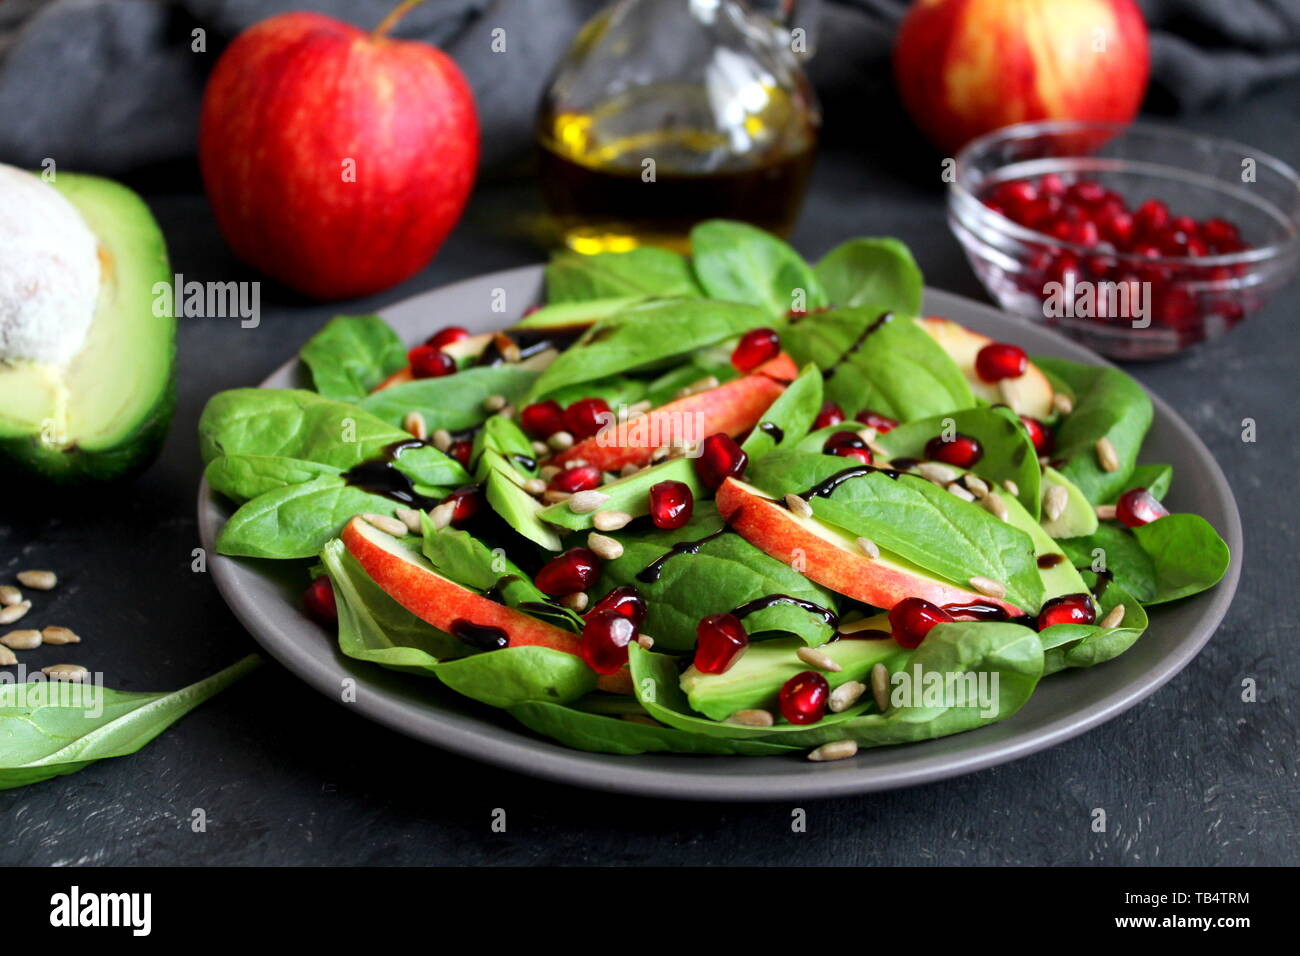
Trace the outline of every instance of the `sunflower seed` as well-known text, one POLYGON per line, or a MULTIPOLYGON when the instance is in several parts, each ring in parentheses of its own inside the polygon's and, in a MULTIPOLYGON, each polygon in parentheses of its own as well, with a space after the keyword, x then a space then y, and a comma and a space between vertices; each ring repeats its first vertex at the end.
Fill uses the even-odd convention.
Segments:
POLYGON ((486 412, 496 412, 502 410, 507 404, 507 400, 505 396, 498 394, 493 394, 485 398, 483 402, 483 407, 486 412))
POLYGON ((534 440, 531 444, 531 448, 534 456, 541 458, 550 454, 550 448, 545 442, 534 440))
POLYGON ((425 440, 428 434, 426 421, 420 412, 416 411, 411 411, 403 418, 403 429, 416 438, 420 440, 425 440))
POLYGON ((42 631, 42 643, 49 645, 62 645, 81 642, 81 637, 69 628, 56 626, 47 626, 42 631))
POLYGON ((915 467, 916 472, 927 479, 941 485, 954 481, 960 477, 960 473, 951 467, 941 463, 931 462, 920 462, 915 467))
POLYGON ((548 489, 542 492, 542 500, 548 504, 553 504, 565 501, 572 497, 572 493, 556 489, 548 489))
POLYGON ((548 482, 564 470, 558 466, 552 465, 545 465, 539 471, 539 477, 548 482))
POLYGON ((1006 593, 1006 587, 997 581, 987 577, 977 575, 970 578, 969 581, 970 586, 982 594, 999 599, 1005 597, 1006 593))
POLYGON ((503 418, 510 419, 514 419, 516 412, 514 405, 507 404, 497 411, 497 415, 503 418))
POLYGON ((623 528, 632 520, 632 516, 628 513, 620 511, 597 511, 593 517, 593 526, 600 531, 611 531, 623 528))
POLYGON ((988 485, 984 480, 972 473, 964 476, 962 482, 967 489, 977 498, 982 498, 988 495, 990 490, 988 485))
POLYGON ((876 663, 873 667, 870 675, 873 698, 878 710, 882 713, 886 712, 890 707, 889 694, 890 675, 887 667, 882 663, 876 663))
POLYGON ((1038 461, 1040 465, 1040 468, 1044 468, 1049 467, 1051 461, 1050 456, 1046 455, 1038 455, 1038 461))
POLYGON ((499 343, 499 350, 504 360, 509 363, 514 364, 520 362, 522 358, 522 353, 518 344, 507 338, 504 343, 499 343))
POLYGON ((570 509, 573 513, 584 514, 596 511, 609 499, 610 495, 594 490, 585 490, 573 494, 568 500, 570 509))
POLYGON ((589 602, 589 597, 586 592, 580 592, 565 596, 562 600, 562 603, 571 610, 580 613, 585 610, 589 602))
POLYGON ((858 537, 856 540, 857 545, 863 553, 863 554, 872 559, 878 559, 880 555, 879 547, 871 539, 864 537, 858 537))
POLYGON ((11 666, 18 663, 18 659, 14 653, 7 647, 0 645, 0 667, 5 666, 11 666))
POLYGON ((6 607, 16 605, 22 601, 22 593, 18 588, 8 585, 0 586, 0 607, 6 607))
POLYGON ((951 482, 946 486, 946 490, 960 499, 969 502, 973 502, 976 500, 975 495, 959 482, 951 482))
POLYGON ((550 448, 555 451, 560 452, 564 451, 572 447, 574 443, 574 437, 569 431, 561 430, 554 433, 547 439, 547 443, 550 448))
POLYGON ((1112 442, 1106 436, 1097 439, 1095 447, 1098 461, 1104 471, 1113 473, 1119 470, 1121 466, 1118 454, 1112 442))
POLYGON ((11 605, 0 609, 0 625, 4 625, 16 622, 26 614, 31 608, 31 600, 24 600, 17 604, 11 605))
POLYGON ((1053 408, 1061 415, 1068 415, 1072 412, 1074 407, 1072 399, 1068 395, 1058 392, 1054 394, 1052 402, 1053 408))
POLYGON ((563 466, 565 470, 570 470, 574 468, 587 466, 587 460, 579 457, 575 457, 565 462, 563 466))
POLYGON ((1125 605, 1121 603, 1114 606, 1099 622, 1098 626, 1104 629, 1114 628, 1120 626, 1124 618, 1126 611, 1125 605))
POLYGON ((430 513, 430 519, 435 529, 441 530, 450 526, 455 510, 455 501, 449 501, 435 507, 430 513))
POLYGON ((1008 509, 1006 504, 998 494, 990 494, 981 500, 982 505, 991 513, 999 519, 1004 521, 1008 520, 1008 509))
POLYGON ((1098 505, 1094 507, 1096 515, 1099 520, 1111 520, 1116 518, 1117 512, 1115 505, 1098 505))
POLYGON ((1050 484, 1043 495, 1042 507, 1045 515, 1049 521, 1056 521, 1065 511, 1068 504, 1069 497, 1067 489, 1063 485, 1050 484))
POLYGON ((841 712, 856 704, 866 690, 866 685, 858 681, 848 681, 834 689, 829 696, 828 709, 835 714, 841 712))
POLYGON ((617 539, 592 531, 588 536, 587 542, 589 549, 604 560, 614 560, 622 556, 625 547, 617 539))
POLYGON ((640 634, 636 639, 638 644, 644 649, 648 650, 653 648, 655 642, 653 637, 647 634, 640 634))
POLYGON ((1007 492, 1014 496, 1019 496, 1019 489, 1017 483, 1010 479, 1003 480, 1003 486, 1007 492))
POLYGON ((440 451, 445 452, 449 449, 452 442, 451 436, 448 430, 440 428, 433 431, 431 438, 434 447, 440 451))
POLYGON ((665 460, 670 453, 671 449, 667 445, 663 446, 660 446, 654 449, 651 455, 651 462, 659 462, 665 460))
POLYGON ((84 666, 72 664, 57 664, 41 668, 42 673, 55 680, 79 682, 84 680, 89 676, 89 672, 84 666))
POLYGON ((796 653, 800 660, 820 670, 835 673, 842 671, 842 666, 836 661, 820 649, 809 647, 800 647, 796 653))
POLYGON ((709 376, 681 388, 677 393, 677 397, 682 398, 689 397, 718 387, 719 383, 718 379, 714 376, 709 376))
POLYGON ((397 507, 395 510, 395 517, 402 522, 410 533, 417 535, 422 534, 421 512, 415 509, 403 507, 397 507))
POLYGON ((868 426, 857 431, 857 436, 862 439, 865 443, 869 445, 875 441, 878 436, 878 431, 875 427, 868 426))
POLYGON ((630 462, 622 467, 619 473, 620 477, 628 477, 639 472, 641 470, 640 466, 635 463, 630 462))
POLYGON ((539 478, 526 479, 523 485, 524 490, 534 497, 542 495, 547 489, 547 482, 539 478))
POLYGON ((0 643, 14 650, 29 650, 38 647, 42 644, 42 635, 40 631, 32 629, 25 630, 13 630, 0 637, 0 643))
POLYGON ((16 577, 20 584, 38 590, 49 591, 57 585, 57 577, 54 572, 47 570, 28 570, 17 573, 16 577))
POLYGON ((758 709, 748 709, 735 712, 729 717, 727 722, 744 726, 757 727, 771 727, 774 723, 774 717, 769 711, 758 709))
POLYGON ((813 509, 807 500, 793 493, 789 493, 784 496, 784 501, 791 512, 796 515, 803 518, 809 518, 813 516, 813 509))
POLYGON ((808 760, 818 762, 839 760, 854 756, 858 750, 858 745, 856 741, 851 739, 844 739, 823 744, 808 754, 808 760))
POLYGON ((408 533, 408 527, 404 522, 394 517, 371 513, 366 513, 361 515, 363 519, 374 527, 386 533, 396 537, 401 537, 408 533))

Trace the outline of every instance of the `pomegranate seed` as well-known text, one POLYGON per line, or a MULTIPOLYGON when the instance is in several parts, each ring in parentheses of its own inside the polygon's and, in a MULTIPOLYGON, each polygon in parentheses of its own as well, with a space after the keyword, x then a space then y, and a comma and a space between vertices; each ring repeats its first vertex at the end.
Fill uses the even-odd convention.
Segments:
POLYGON ((739 619, 730 613, 710 614, 699 621, 696 631, 697 641, 693 663, 696 669, 704 673, 719 674, 726 672, 749 643, 748 634, 739 619))
POLYGON ((827 401, 822 405, 813 425, 813 431, 842 423, 846 420, 846 416, 840 406, 833 402, 827 401))
POLYGON ((1135 222, 1138 232, 1144 235, 1152 235, 1165 227, 1169 219, 1168 207, 1159 200, 1152 199, 1144 202, 1138 207, 1135 213, 1135 222))
POLYGON ((1125 211, 1120 211, 1105 217, 1099 224, 1102 235, 1105 239, 1120 248, 1126 248, 1131 241, 1134 233, 1134 218, 1132 214, 1125 211))
POLYGON ((566 428, 577 441, 592 437, 613 420, 607 402, 600 398, 583 398, 569 405, 564 414, 564 421, 566 428))
POLYGON ((602 609, 588 614, 584 623, 581 641, 582 658, 590 668, 599 674, 610 674, 616 672, 628 662, 628 646, 637 634, 637 626, 630 618, 614 610, 602 609))
POLYGON ((1089 220, 1071 224, 1069 239, 1073 242, 1088 247, 1095 246, 1100 240, 1100 233, 1097 225, 1089 220))
POLYGON ((751 330, 742 337, 731 355, 731 363, 740 373, 747 373, 778 355, 780 350, 780 343, 778 333, 769 327, 751 330))
POLYGON ((434 346, 423 344, 411 349, 408 355, 408 362, 410 366, 412 376, 417 379, 440 377, 454 373, 456 369, 456 364, 453 358, 434 346))
POLYGON ((1107 191, 1099 182, 1084 179, 1074 183, 1067 189, 1067 198, 1072 201, 1084 205, 1095 205, 1106 199, 1107 191))
POLYGON ((885 434, 900 424, 895 420, 869 410, 864 410, 857 413, 856 420, 868 426, 875 428, 879 434, 885 434))
POLYGON ((1198 234, 1199 230, 1199 226, 1195 219, 1189 216, 1181 215, 1171 219, 1170 223, 1170 227, 1176 231, 1181 232, 1190 236, 1198 234))
POLYGON ((1061 596, 1047 601, 1040 610, 1037 621, 1039 631, 1051 626, 1062 624, 1073 624, 1090 625, 1096 622, 1095 606, 1090 595, 1081 593, 1061 596))
POLYGON ((581 491, 595 489, 603 483, 603 474, 600 469, 594 466, 585 465, 564 470, 555 475, 550 484, 551 489, 572 494, 581 491))
POLYGON ((1169 511, 1146 488, 1138 487, 1124 492, 1116 502, 1116 517, 1127 527, 1136 527, 1148 524, 1169 515, 1169 511))
POLYGON ((702 444, 701 453, 693 462, 697 474, 706 487, 716 490, 727 477, 738 477, 742 475, 748 463, 748 456, 726 433, 717 433, 706 438, 702 444))
POLYGON ((428 338, 424 344, 440 350, 469 337, 469 331, 462 327, 450 326, 438 331, 428 338))
POLYGON ((1201 227, 1201 235, 1217 251, 1221 246, 1235 244, 1240 241, 1239 231, 1235 225, 1223 219, 1215 218, 1205 221, 1201 227))
POLYGON ((994 194, 996 201, 1009 206, 1034 202, 1040 197, 1037 187, 1026 179, 1008 181, 999 185, 994 194))
POLYGON ((457 489, 442 499, 442 503, 455 502, 451 521, 452 525, 459 526, 473 517, 480 511, 483 497, 480 487, 476 485, 468 485, 457 489))
POLYGON ((1040 456, 1050 454, 1054 444, 1054 436, 1041 421, 1028 416, 1021 415, 1020 420, 1028 432, 1035 451, 1040 456))
POLYGON ((1077 285, 1080 278, 1078 260, 1072 253, 1063 251, 1054 256, 1048 268, 1047 273, 1049 280, 1059 283, 1063 286, 1070 287, 1077 285))
POLYGON ((1002 343, 992 343, 980 349, 976 356, 975 367, 978 375, 983 380, 990 383, 1009 378, 1018 378, 1024 374, 1028 366, 1028 359, 1024 350, 1014 345, 1002 343))
POLYGON ((469 468, 470 460, 472 453, 472 443, 468 440, 457 440, 450 445, 447 453, 456 460, 464 467, 469 468))
POLYGON ((649 506, 651 519, 655 526, 662 529, 676 529, 685 525, 692 518, 694 501, 691 489, 686 483, 678 481, 662 481, 652 486, 649 491, 649 506))
POLYGON ((893 639, 903 647, 911 649, 918 647, 932 628, 937 624, 954 622, 955 618, 946 610, 920 598, 909 597, 895 604, 888 614, 893 639))
POLYGON ((818 672, 806 671, 798 674, 788 680, 783 686, 779 694, 779 708, 783 716, 792 724, 810 724, 819 721, 823 716, 828 702, 830 690, 826 679, 818 672))
POLYGON ((310 582, 302 597, 304 611, 309 618, 323 625, 332 625, 337 623, 337 607, 331 581, 328 576, 323 574, 310 582))
POLYGON ((532 438, 544 440, 565 427, 565 411, 554 399, 527 405, 520 413, 520 424, 524 431, 532 438))
POLYGON ((562 597, 586 590, 595 582, 599 572, 599 562, 597 556, 587 548, 575 547, 554 558, 541 568, 535 577, 534 584, 550 597, 562 597))
POLYGON ((971 468, 979 461, 983 453, 982 445, 974 438, 957 433, 951 441, 947 441, 940 435, 928 441, 925 447, 925 456, 929 459, 962 468, 971 468))
POLYGON ((644 620, 648 610, 645 602, 639 591, 632 585, 623 585, 613 589, 590 609, 587 615, 604 610, 610 610, 629 618, 639 630, 644 620))
POLYGON ((1041 177, 1039 181, 1039 190, 1043 195, 1050 196, 1064 196, 1067 190, 1067 186, 1061 176, 1052 172, 1041 177))
POLYGON ((1209 246, 1203 239, 1196 235, 1192 235, 1187 238, 1185 245, 1185 254, 1192 257, 1202 257, 1208 255, 1209 251, 1209 246))
POLYGON ((865 441, 854 432, 841 431, 830 435, 823 445, 822 452, 826 454, 849 458, 855 458, 864 464, 871 465, 874 460, 872 454, 865 441))

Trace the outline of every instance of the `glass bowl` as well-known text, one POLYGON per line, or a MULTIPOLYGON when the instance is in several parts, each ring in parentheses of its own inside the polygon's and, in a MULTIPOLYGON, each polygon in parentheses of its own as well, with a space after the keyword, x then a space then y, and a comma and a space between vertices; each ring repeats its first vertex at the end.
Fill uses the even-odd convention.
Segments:
POLYGON ((1300 268, 1300 180, 1292 167, 1265 153, 1237 143, 1147 124, 1052 121, 1010 125, 971 141, 956 157, 956 174, 948 193, 948 221, 982 284, 1004 309, 1059 328, 1097 351, 1118 359, 1161 359, 1223 334, 1258 309, 1300 268))

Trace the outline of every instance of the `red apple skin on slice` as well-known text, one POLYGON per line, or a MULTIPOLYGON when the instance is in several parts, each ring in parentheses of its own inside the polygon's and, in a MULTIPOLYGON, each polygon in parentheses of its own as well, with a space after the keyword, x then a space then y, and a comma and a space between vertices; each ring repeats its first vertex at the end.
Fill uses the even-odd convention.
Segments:
POLYGON ((570 459, 579 458, 605 471, 618 471, 628 464, 649 465, 656 447, 672 444, 675 439, 701 440, 709 435, 721 432, 733 437, 753 427, 768 408, 798 374, 798 367, 788 355, 782 353, 748 374, 709 390, 671 402, 635 419, 609 426, 602 433, 587 439, 551 459, 551 463, 562 465, 570 459))
POLYGON ((730 526, 751 543, 773 557, 795 568, 797 558, 806 577, 843 595, 886 610, 907 597, 918 597, 937 605, 989 602, 1004 608, 1013 618, 1022 614, 1018 606, 946 582, 895 562, 886 552, 874 560, 861 553, 854 540, 815 518, 801 518, 754 487, 729 477, 719 488, 716 498, 717 509, 730 526))
MULTIPOLYGON (((377 584, 407 610, 438 629, 449 632, 454 621, 464 620, 476 625, 498 628, 508 634, 509 646, 544 646, 580 657, 580 637, 502 604, 490 600, 436 573, 389 535, 375 528, 359 517, 354 517, 344 528, 341 538, 348 551, 377 584)), ((624 669, 598 678, 597 686, 602 690, 614 693, 632 694, 630 673, 624 669)))
POLYGON ((916 321, 948 354, 962 371, 976 396, 994 403, 1007 403, 1016 413, 1042 420, 1052 418, 1055 414, 1053 406, 1054 390, 1044 373, 1031 362, 1022 376, 995 383, 986 382, 979 377, 975 369, 976 356, 984 346, 991 344, 994 340, 948 319, 939 317, 927 317, 916 321))
POLYGON ((372 390, 372 394, 390 387, 415 380, 409 365, 389 376, 372 390))

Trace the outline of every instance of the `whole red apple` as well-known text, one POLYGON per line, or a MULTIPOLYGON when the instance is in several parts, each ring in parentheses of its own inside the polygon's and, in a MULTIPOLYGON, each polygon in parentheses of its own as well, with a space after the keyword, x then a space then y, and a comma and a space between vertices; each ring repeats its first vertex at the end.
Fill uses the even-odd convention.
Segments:
POLYGON ((894 74, 903 102, 916 123, 934 143, 950 153, 975 136, 1011 123, 1049 119, 1097 120, 1127 122, 1136 114, 1148 83, 1150 59, 1146 24, 1134 0, 917 0, 903 20, 894 47, 894 74))
POLYGON ((221 232, 240 258, 289 286, 318 299, 346 298, 376 292, 407 278, 428 263, 461 214, 472 185, 478 160, 479 134, 472 94, 461 72, 445 54, 424 43, 394 40, 385 35, 395 16, 370 33, 322 15, 296 11, 264 20, 240 34, 220 57, 206 86, 200 123, 199 158, 206 190, 221 232))

